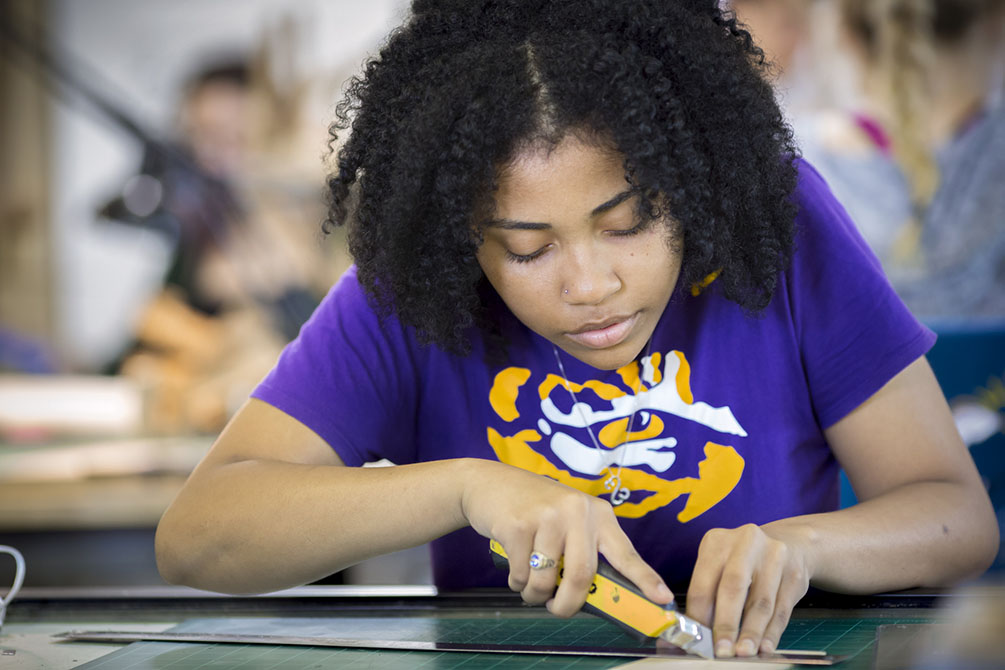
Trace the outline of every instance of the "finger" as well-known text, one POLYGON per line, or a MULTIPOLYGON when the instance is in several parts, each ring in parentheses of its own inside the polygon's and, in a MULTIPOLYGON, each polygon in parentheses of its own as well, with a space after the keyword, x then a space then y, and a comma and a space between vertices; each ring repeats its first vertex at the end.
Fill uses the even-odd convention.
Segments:
POLYGON ((766 629, 775 614, 778 594, 786 562, 786 548, 784 544, 774 543, 767 549, 754 575, 744 609, 741 627, 735 650, 737 656, 751 657, 757 654, 766 629))
POLYGON ((572 616, 582 608, 591 587, 597 568, 597 541, 591 532, 571 532, 566 536, 561 573, 561 580, 553 600, 547 604, 549 611, 557 616, 564 617, 572 616))
POLYGON ((516 592, 522 592, 526 586, 529 578, 530 569, 529 564, 529 558, 532 551, 532 546, 534 538, 533 534, 520 533, 509 539, 504 544, 504 548, 508 557, 509 567, 509 575, 508 584, 510 589, 516 592))
POLYGON ((559 531, 544 527, 540 527, 534 538, 533 545, 533 552, 537 552, 554 563, 551 567, 531 569, 528 562, 529 577, 525 586, 521 591, 521 595, 524 601, 531 604, 543 604, 552 597, 556 589, 558 573, 558 566, 564 550, 564 537, 559 531))
POLYGON ((808 590, 809 581, 804 571, 800 570, 795 572, 788 572, 783 576, 776 599, 775 610, 771 619, 763 635, 760 645, 760 651, 767 654, 774 653, 787 626, 794 608, 808 590))
POLYGON ((648 563, 644 561, 618 523, 612 512, 609 521, 602 524, 598 536, 598 548, 610 564, 636 586, 649 599, 658 604, 666 604, 673 601, 673 594, 660 576, 648 563))
POLYGON ((715 642, 715 653, 717 657, 731 657, 735 655, 735 646, 744 607, 747 600, 753 577, 753 563, 758 553, 752 545, 756 543, 757 535, 744 527, 731 532, 734 539, 730 553, 724 565, 716 591, 712 629, 715 642))
POLYGON ((698 554, 687 592, 686 605, 686 615, 708 626, 712 626, 717 587, 720 580, 725 560, 728 555, 723 541, 725 531, 714 529, 707 532, 700 543, 698 554))

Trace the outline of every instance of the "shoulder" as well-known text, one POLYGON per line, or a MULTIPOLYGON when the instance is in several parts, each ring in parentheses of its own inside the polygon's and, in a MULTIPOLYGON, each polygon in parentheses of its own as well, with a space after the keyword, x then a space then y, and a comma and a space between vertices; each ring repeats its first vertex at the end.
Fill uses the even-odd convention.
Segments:
POLYGON ((786 299, 818 417, 823 427, 830 426, 857 406, 930 347, 934 337, 912 315, 891 287, 878 260, 819 174, 810 164, 803 161, 800 165, 800 181, 796 196, 799 204, 796 232, 796 245, 791 267, 785 273, 786 299))
POLYGON ((349 339, 357 338, 370 339, 390 339, 403 341, 413 339, 411 331, 402 325, 393 313, 384 314, 379 311, 365 289, 359 282, 354 264, 335 283, 301 331, 301 338, 312 332, 332 334, 336 331, 339 336, 349 339))
MULTIPOLYGON (((387 360, 394 359, 419 371, 440 367, 463 367, 471 361, 482 362, 489 338, 483 329, 474 325, 468 328, 467 335, 471 344, 471 351, 466 355, 451 352, 434 342, 429 341, 413 326, 402 323, 393 309, 384 312, 357 278, 356 266, 351 266, 328 293, 315 313, 304 327, 299 338, 324 339, 343 350, 355 354, 355 358, 377 356, 387 360)), ((503 305, 497 317, 504 336, 518 335, 521 324, 514 328, 515 319, 503 305)))
POLYGON ((356 266, 352 264, 336 282, 322 301, 319 310, 321 317, 326 319, 335 318, 340 314, 355 313, 376 317, 376 313, 363 288, 358 279, 356 266))
POLYGON ((798 208, 795 225, 796 258, 809 254, 815 255, 828 252, 836 253, 839 249, 848 248, 854 250, 853 257, 842 259, 846 261, 863 260, 881 273, 879 262, 846 209, 834 194, 829 184, 817 169, 805 159, 798 159, 797 164, 799 177, 794 197, 798 208))
POLYGON ((414 367, 412 363, 419 348, 413 332, 401 324, 393 314, 381 315, 357 279, 355 267, 350 267, 334 285, 301 329, 297 337, 285 347, 276 366, 265 382, 272 383, 282 380, 294 385, 302 384, 304 379, 316 380, 321 385, 340 386, 343 380, 353 379, 358 374, 368 375, 374 367, 393 367, 399 371, 410 371, 414 367))
POLYGON ((832 197, 829 186, 819 170, 815 167, 805 158, 798 158, 795 163, 798 175, 797 187, 794 196, 801 209, 819 202, 825 202, 828 196, 832 197))
POLYGON ((797 185, 794 198, 799 207, 799 214, 804 220, 807 216, 820 218, 837 219, 847 218, 832 190, 830 185, 818 168, 805 158, 798 158, 796 162, 798 177, 797 185))

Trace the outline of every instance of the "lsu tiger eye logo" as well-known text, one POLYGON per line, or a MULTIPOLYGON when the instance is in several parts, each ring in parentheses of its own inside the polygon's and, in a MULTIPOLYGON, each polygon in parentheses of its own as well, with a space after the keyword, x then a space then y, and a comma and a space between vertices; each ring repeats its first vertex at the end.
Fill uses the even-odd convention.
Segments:
POLYGON ((550 372, 540 378, 527 368, 507 367, 496 375, 488 398, 493 411, 505 424, 507 434, 488 426, 487 438, 500 461, 551 478, 595 496, 608 495, 618 516, 639 518, 685 495, 686 503, 676 517, 684 524, 709 510, 729 494, 741 479, 745 461, 729 442, 731 436, 748 436, 728 406, 716 407, 694 399, 691 389, 691 368, 683 352, 673 350, 664 357, 658 351, 618 370, 619 384, 590 379, 575 381, 550 372), (678 448, 695 449, 700 445, 680 445, 671 424, 677 419, 698 424, 723 435, 721 439, 704 442, 697 472, 682 472, 675 468, 678 448))

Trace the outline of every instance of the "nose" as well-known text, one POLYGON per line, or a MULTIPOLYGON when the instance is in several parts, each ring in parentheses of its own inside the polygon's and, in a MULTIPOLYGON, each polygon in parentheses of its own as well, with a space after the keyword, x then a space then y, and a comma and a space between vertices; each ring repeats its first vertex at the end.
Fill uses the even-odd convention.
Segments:
POLYGON ((585 248, 572 250, 566 255, 562 283, 562 296, 565 303, 590 305, 603 303, 606 299, 620 291, 623 285, 614 265, 603 253, 598 253, 596 249, 589 246, 585 248))

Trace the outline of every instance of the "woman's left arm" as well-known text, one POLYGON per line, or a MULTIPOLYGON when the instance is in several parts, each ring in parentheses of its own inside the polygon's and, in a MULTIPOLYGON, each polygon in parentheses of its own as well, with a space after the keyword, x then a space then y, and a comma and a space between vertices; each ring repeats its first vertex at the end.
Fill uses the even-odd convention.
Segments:
POLYGON ((764 525, 710 531, 702 542, 687 598, 687 612, 701 621, 713 621, 717 655, 747 655, 774 650, 797 601, 805 594, 809 584, 838 592, 869 593, 923 586, 945 586, 980 575, 991 563, 999 546, 998 527, 990 502, 974 464, 957 431, 949 409, 927 360, 923 356, 909 365, 860 406, 825 431, 829 444, 846 472, 860 503, 838 511, 784 519, 764 525))

